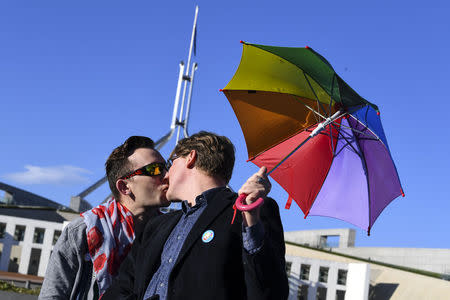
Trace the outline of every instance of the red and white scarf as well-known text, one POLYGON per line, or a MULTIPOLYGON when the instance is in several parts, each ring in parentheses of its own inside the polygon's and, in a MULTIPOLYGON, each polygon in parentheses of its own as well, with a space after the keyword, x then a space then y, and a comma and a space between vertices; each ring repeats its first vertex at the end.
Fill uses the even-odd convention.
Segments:
POLYGON ((135 238, 133 216, 125 207, 113 198, 107 202, 81 214, 87 227, 86 232, 89 252, 93 265, 93 271, 95 275, 99 289, 100 298, 111 284, 113 279, 117 274, 120 265, 127 255, 135 238))

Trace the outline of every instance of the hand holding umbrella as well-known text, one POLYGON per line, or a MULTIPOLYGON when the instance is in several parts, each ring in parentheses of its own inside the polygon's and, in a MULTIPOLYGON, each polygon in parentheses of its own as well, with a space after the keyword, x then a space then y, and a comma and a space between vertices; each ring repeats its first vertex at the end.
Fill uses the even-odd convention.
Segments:
POLYGON ((269 193, 271 188, 271 184, 267 177, 267 169, 263 165, 258 172, 251 176, 241 188, 238 192, 239 196, 235 204, 236 208, 243 212, 243 217, 244 225, 249 227, 254 225, 259 221, 259 217, 260 207, 264 202, 263 198, 269 193))

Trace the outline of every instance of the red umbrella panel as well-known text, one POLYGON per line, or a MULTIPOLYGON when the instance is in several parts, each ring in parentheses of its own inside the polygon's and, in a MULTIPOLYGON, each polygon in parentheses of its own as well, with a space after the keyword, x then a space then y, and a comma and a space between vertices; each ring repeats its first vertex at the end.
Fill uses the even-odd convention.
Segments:
POLYGON ((339 118, 316 136, 309 139, 311 132, 316 126, 303 131, 256 156, 251 161, 259 166, 265 166, 270 170, 286 157, 292 150, 307 140, 301 148, 293 153, 271 173, 271 177, 281 185, 289 193, 290 199, 294 199, 306 216, 313 215, 333 217, 353 224, 370 232, 371 227, 379 215, 390 202, 403 193, 401 187, 398 175, 390 154, 381 125, 380 118, 371 107, 367 106, 351 114, 339 118))

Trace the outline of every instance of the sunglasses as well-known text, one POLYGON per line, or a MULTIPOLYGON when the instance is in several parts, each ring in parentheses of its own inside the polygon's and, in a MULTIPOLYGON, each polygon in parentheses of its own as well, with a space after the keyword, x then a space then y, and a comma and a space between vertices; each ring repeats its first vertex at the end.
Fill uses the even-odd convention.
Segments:
POLYGON ((128 179, 134 176, 138 175, 151 176, 155 176, 162 175, 166 172, 168 171, 168 164, 156 162, 155 162, 144 166, 121 177, 118 179, 128 179))

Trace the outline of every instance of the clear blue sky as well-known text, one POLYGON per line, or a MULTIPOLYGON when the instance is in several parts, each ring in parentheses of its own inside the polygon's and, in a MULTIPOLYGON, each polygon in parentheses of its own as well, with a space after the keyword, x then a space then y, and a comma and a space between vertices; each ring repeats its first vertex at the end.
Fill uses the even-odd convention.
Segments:
MULTIPOLYGON (((262 44, 285 46, 310 46, 327 58, 342 77, 361 95, 379 106, 386 135, 406 194, 406 198, 398 198, 388 206, 375 223, 370 237, 357 227, 357 246, 427 247, 450 248, 450 197, 447 191, 450 180, 448 105, 450 74, 449 6, 443 1, 378 1, 255 1, 250 4, 244 1, 215 2, 211 1, 43 1, 0 1, 0 135, 1 147, 0 180, 67 205, 71 196, 76 195, 104 175, 104 163, 111 150, 131 135, 147 135, 157 140, 168 131, 173 108, 179 61, 186 60, 194 13, 195 3, 199 4, 197 55, 194 59, 198 63, 189 132, 205 129, 229 136, 237 147, 237 162, 231 184, 236 190, 257 168, 246 160, 245 142, 237 120, 224 95, 218 92, 231 78, 239 63, 242 47, 239 40, 262 44)), ((299 208, 294 203, 290 210, 283 209, 287 195, 274 181, 271 195, 279 202, 285 230, 355 227, 342 221, 321 217, 310 217, 305 220, 299 208)), ((96 206, 106 197, 109 188, 105 185, 87 198, 96 206)), ((173 146, 171 142, 162 151, 165 156, 173 146)))

